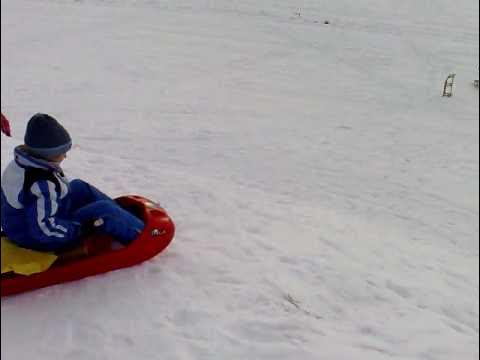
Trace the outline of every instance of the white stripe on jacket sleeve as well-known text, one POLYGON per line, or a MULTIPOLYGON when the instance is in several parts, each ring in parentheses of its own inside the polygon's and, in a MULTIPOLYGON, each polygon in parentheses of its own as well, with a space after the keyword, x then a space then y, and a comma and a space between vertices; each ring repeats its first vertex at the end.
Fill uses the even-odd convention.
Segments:
POLYGON ((37 181, 32 187, 31 191, 37 198, 37 206, 36 210, 37 212, 37 222, 42 232, 47 236, 61 237, 65 237, 65 236, 66 229, 60 226, 60 228, 55 223, 54 215, 58 209, 58 204, 56 198, 55 185, 51 182, 47 180, 48 187, 47 194, 43 193, 37 181), (51 209, 49 214, 46 213, 47 207, 47 200, 51 209), (57 231, 61 229, 65 232, 57 231), (50 225, 51 229, 48 228, 50 225))

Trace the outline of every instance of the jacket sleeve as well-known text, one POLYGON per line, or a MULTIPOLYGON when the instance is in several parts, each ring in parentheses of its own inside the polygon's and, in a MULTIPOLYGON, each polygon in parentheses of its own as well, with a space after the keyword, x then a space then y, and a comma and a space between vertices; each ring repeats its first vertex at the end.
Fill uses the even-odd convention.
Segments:
POLYGON ((29 229, 28 229, 30 236, 35 239, 42 248, 49 251, 53 251, 74 243, 78 238, 80 234, 81 223, 69 220, 60 219, 57 214, 59 199, 59 194, 56 192, 54 183, 47 180, 39 180, 31 186, 30 191, 33 196, 33 201, 26 208, 27 221, 29 229))

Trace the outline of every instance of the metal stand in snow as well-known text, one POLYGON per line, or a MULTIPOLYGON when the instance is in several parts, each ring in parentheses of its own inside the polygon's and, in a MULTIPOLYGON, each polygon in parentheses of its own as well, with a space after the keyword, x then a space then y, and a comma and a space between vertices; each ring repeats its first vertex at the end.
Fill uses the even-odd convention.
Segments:
POLYGON ((453 94, 453 87, 454 79, 456 74, 449 74, 446 79, 444 83, 443 92, 442 96, 451 97, 453 94))

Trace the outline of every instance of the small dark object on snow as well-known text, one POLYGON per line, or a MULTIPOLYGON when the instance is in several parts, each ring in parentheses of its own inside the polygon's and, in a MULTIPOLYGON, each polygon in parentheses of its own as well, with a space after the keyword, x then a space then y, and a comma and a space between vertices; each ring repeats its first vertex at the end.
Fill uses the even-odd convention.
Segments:
POLYGON ((327 25, 331 23, 327 20, 325 20, 324 23, 326 25, 327 25))
POLYGON ((442 96, 447 97, 451 97, 453 94, 453 89, 454 79, 456 75, 456 74, 453 73, 448 75, 444 83, 443 91, 442 96))

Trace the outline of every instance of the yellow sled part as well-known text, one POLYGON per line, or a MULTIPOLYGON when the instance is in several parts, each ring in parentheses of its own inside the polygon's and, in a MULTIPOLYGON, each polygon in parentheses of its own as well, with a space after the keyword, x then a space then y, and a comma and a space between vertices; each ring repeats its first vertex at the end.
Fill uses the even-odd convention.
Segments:
POLYGON ((19 247, 5 237, 1 237, 1 274, 12 272, 23 275, 29 275, 45 271, 54 263, 57 258, 56 254, 45 252, 40 252, 19 247))

